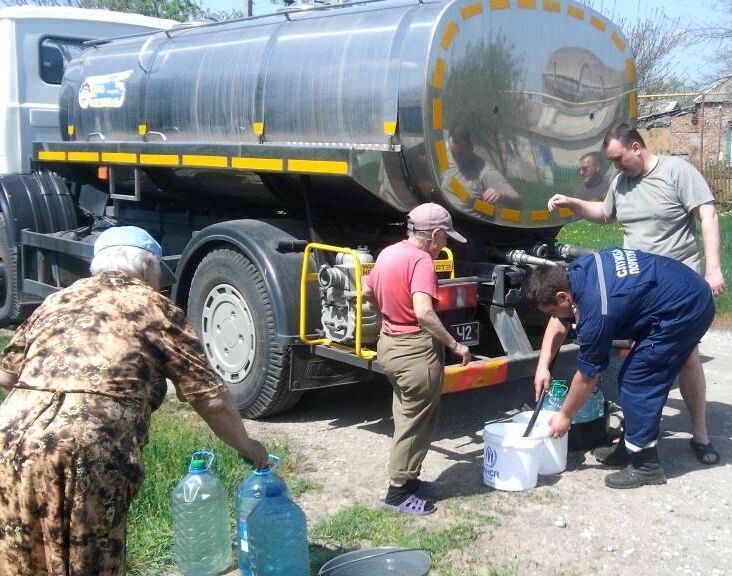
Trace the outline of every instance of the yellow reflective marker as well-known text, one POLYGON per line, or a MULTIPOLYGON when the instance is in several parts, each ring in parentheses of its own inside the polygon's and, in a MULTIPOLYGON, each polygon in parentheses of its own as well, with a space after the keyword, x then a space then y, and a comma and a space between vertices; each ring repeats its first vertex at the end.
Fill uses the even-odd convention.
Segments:
POLYGON ((560 208, 559 211, 559 217, 562 218, 570 218, 574 216, 574 212, 571 209, 567 208, 560 208))
POLYGON ((89 162, 99 162, 99 152, 94 152, 70 151, 67 155, 68 161, 89 162))
POLYGON ((435 150, 437 157, 439 171, 443 172, 448 169, 448 161, 447 152, 444 140, 438 140, 435 144, 435 150))
POLYGON ((465 20, 468 20, 482 13, 484 9, 480 3, 475 3, 464 7, 460 10, 462 18, 465 20))
POLYGON ((294 172, 320 173, 333 174, 348 174, 348 163, 343 161, 302 160, 296 159, 290 159, 287 164, 288 170, 294 172))
POLYGON ((521 218, 521 211, 513 209, 506 208, 501 209, 501 219, 506 221, 519 222, 521 218))
POLYGON ((593 15, 590 18, 590 24, 599 30, 603 32, 606 30, 606 25, 604 21, 597 17, 593 15))
POLYGON ((254 122, 253 125, 253 130, 255 134, 260 136, 263 134, 264 130, 264 123, 262 122, 254 122))
POLYGON ((538 211, 532 211, 530 217, 531 221, 538 222, 545 222, 549 221, 550 215, 549 210, 540 210, 538 211))
POLYGON ((458 25, 454 21, 450 21, 447 25, 445 30, 440 41, 440 45, 443 50, 447 50, 449 47, 458 31, 458 25))
POLYGON ((523 9, 535 9, 536 7, 536 0, 518 0, 518 8, 523 9))
POLYGON ((397 122, 395 121, 384 121, 384 133, 387 135, 394 135, 396 132, 397 122))
POLYGON ((633 84, 636 80, 636 74, 632 59, 628 58, 625 63, 625 71, 626 77, 629 83, 633 84))
POLYGON ((133 164, 137 162, 137 155, 134 153, 123 153, 103 152, 101 156, 103 162, 106 162, 116 164, 133 164))
POLYGON ((495 205, 478 199, 474 201, 473 207, 476 211, 491 217, 495 216, 495 205))
POLYGON ((584 20, 584 10, 577 6, 569 4, 567 10, 568 15, 572 17, 580 20, 584 20))
POLYGON ((543 0, 542 6, 545 11, 558 13, 561 12, 561 4, 555 0, 543 0))
POLYGON ((182 163, 184 166, 201 167, 207 167, 226 168, 228 165, 228 158, 223 156, 203 155, 182 155, 182 163))
POLYGON ((138 127, 138 134, 143 136, 147 134, 148 130, 148 128, 146 124, 139 124, 138 127))
POLYGON ((163 165, 171 165, 175 166, 179 165, 179 155, 153 154, 140 154, 140 164, 147 165, 154 165, 158 166, 163 165))
POLYGON ((449 187, 452 192, 463 202, 467 202, 469 196, 468 192, 460 181, 454 178, 449 182, 449 187))
POLYGON ((442 100, 439 98, 434 98, 432 101, 433 130, 442 130, 443 126, 442 104, 442 100))
POLYGON ((625 44, 622 39, 616 31, 611 34, 611 38, 613 42, 621 53, 625 51, 625 44))
POLYGON ((629 93, 628 98, 629 112, 630 118, 637 118, 638 110, 638 98, 637 93, 638 92, 634 91, 629 93))
POLYGON ((443 89, 444 76, 446 69, 446 61, 441 58, 437 58, 435 63, 435 67, 433 79, 433 86, 437 89, 443 89))
POLYGON ((490 0, 490 6, 491 10, 499 10, 506 9, 510 8, 510 4, 509 0, 490 0))
POLYGON ((66 161, 66 153, 61 151, 48 151, 42 150, 38 152, 38 161, 66 161))
POLYGON ((232 168, 246 170, 282 171, 284 170, 284 162, 282 159, 266 158, 240 157, 232 157, 231 162, 232 168))
POLYGON ((68 125, 67 128, 67 135, 70 136, 74 136, 75 132, 75 126, 73 125, 68 125))

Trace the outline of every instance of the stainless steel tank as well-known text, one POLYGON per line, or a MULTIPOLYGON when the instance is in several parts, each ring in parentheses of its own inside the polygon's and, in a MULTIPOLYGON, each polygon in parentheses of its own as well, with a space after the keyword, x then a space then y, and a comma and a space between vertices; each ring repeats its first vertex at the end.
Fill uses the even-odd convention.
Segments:
MULTIPOLYGON (((386 0, 285 12, 265 17, 190 27, 96 45, 71 66, 64 78, 62 112, 65 122, 75 127, 69 139, 84 142, 119 142, 119 150, 166 149, 208 150, 225 144, 249 151, 306 149, 324 154, 330 149, 348 149, 351 160, 339 187, 371 192, 370 201, 404 212, 426 199, 441 202, 466 219, 519 228, 555 227, 572 217, 569 213, 548 214, 545 201, 555 192, 573 193, 577 185, 576 166, 583 153, 599 150, 607 129, 636 115, 635 69, 630 47, 618 28, 595 11, 567 0, 456 0, 445 2, 386 0)), ((242 167, 256 174, 262 166, 242 167)))

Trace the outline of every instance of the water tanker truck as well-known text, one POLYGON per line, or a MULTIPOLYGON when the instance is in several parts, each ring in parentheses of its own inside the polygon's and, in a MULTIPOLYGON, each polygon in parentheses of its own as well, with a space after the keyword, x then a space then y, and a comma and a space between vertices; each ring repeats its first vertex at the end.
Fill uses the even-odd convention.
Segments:
MULTIPOLYGON (((635 115, 634 65, 630 47, 618 28, 594 10, 566 0, 457 0, 447 1, 381 0, 320 7, 305 4, 267 16, 172 29, 92 43, 65 68, 59 102, 60 136, 33 141, 27 171, 0 176, 0 252, 3 262, 1 322, 19 322, 45 296, 87 274, 94 238, 108 225, 140 225, 157 238, 176 277, 168 293, 186 312, 200 334, 208 358, 234 394, 242 413, 257 418, 292 407, 306 389, 363 381, 382 372, 375 352, 380 322, 378 311, 360 297, 361 280, 382 248, 406 236, 405 214, 427 200, 445 205, 470 243, 447 250, 435 263, 441 279, 438 312, 459 340, 469 344, 475 360, 466 367, 446 366, 445 393, 531 377, 546 319, 524 307, 519 283, 528 266, 568 256, 554 242, 559 229, 575 217, 570 211, 547 212, 547 199, 556 192, 575 193, 577 161, 587 152, 598 151, 607 129, 635 115)), ((559 359, 568 363, 577 349, 567 344, 559 359)))

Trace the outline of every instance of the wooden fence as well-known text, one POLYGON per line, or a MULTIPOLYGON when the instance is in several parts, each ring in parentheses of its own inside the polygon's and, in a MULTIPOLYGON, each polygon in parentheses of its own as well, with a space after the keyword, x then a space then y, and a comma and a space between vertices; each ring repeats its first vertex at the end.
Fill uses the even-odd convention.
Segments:
POLYGON ((714 194, 716 199, 719 204, 732 205, 732 169, 724 164, 706 164, 703 173, 709 184, 714 194))

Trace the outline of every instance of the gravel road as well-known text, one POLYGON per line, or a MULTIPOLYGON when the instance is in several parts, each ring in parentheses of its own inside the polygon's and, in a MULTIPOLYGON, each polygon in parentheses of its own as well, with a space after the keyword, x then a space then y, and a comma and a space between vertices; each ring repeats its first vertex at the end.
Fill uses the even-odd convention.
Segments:
MULTIPOLYGON (((448 526, 467 511, 477 511, 494 519, 480 526, 480 537, 467 548, 450 553, 452 569, 463 568, 466 574, 488 574, 488 567, 511 568, 516 575, 552 575, 589 574, 663 576, 674 574, 732 575, 732 477, 728 466, 732 459, 732 388, 729 384, 732 368, 731 331, 712 331, 704 338, 701 348, 708 384, 708 420, 711 438, 722 457, 722 464, 714 467, 700 466, 688 447, 690 423, 677 389, 673 391, 665 408, 659 452, 668 476, 668 484, 625 491, 610 490, 602 484, 606 472, 589 453, 570 452, 567 471, 560 475, 541 477, 537 488, 522 492, 500 492, 482 485, 483 455, 482 429, 485 423, 515 410, 533 397, 530 383, 444 396, 437 437, 423 467, 423 478, 437 481, 438 513, 420 520, 430 527, 448 526)), ((374 507, 387 486, 386 461, 392 427, 390 416, 390 391, 387 386, 371 384, 310 392, 294 410, 268 421, 247 423, 254 436, 263 439, 286 438, 301 452, 308 465, 307 477, 322 488, 308 491, 299 499, 311 522, 355 503, 374 507)))

